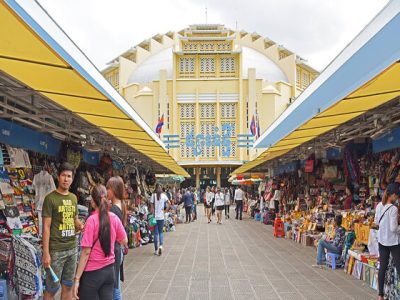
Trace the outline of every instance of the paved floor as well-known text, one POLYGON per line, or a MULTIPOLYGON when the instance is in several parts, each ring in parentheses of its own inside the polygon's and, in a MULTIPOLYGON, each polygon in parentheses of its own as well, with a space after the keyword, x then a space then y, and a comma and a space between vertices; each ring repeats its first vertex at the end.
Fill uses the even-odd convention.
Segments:
POLYGON ((224 220, 222 226, 215 223, 208 224, 203 216, 203 208, 199 207, 200 219, 190 224, 178 224, 176 232, 165 233, 164 254, 160 257, 153 255, 153 244, 130 250, 125 266, 126 280, 122 287, 124 299, 244 299, 248 300, 253 299, 376 299, 376 292, 351 276, 344 274, 343 270, 314 269, 310 267, 314 260, 316 251, 312 248, 300 245, 286 239, 273 238, 272 227, 250 219, 239 221, 234 219, 224 220))

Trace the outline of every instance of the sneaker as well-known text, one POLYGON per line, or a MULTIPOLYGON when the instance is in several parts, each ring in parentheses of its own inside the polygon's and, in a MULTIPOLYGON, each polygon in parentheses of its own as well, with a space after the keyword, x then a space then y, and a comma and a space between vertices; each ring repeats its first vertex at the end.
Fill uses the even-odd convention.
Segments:
POLYGON ((158 250, 158 255, 161 256, 162 254, 162 246, 160 246, 158 250))
POLYGON ((154 255, 158 255, 159 251, 158 248, 156 251, 155 249, 154 255))

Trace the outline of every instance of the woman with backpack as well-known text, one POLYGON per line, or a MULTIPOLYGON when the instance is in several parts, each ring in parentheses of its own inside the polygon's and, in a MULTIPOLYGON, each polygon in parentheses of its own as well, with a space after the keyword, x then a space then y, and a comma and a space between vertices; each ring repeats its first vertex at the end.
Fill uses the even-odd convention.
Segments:
POLYGON ((114 281, 114 270, 115 256, 114 252, 115 242, 119 243, 126 248, 128 239, 125 230, 119 218, 113 213, 109 212, 107 200, 107 189, 102 185, 98 185, 93 188, 91 195, 92 197, 91 205, 95 212, 87 219, 81 243, 82 250, 74 281, 74 287, 73 292, 75 298, 84 300, 88 299, 92 300, 101 299, 113 299, 114 281))
POLYGON ((380 266, 378 276, 378 300, 384 300, 384 289, 385 275, 389 262, 390 255, 391 253, 398 274, 400 274, 400 245, 399 240, 400 228, 398 220, 398 209, 394 204, 400 197, 400 183, 393 183, 388 185, 382 200, 377 206, 375 216, 374 223, 379 226, 378 233, 379 257, 380 266))

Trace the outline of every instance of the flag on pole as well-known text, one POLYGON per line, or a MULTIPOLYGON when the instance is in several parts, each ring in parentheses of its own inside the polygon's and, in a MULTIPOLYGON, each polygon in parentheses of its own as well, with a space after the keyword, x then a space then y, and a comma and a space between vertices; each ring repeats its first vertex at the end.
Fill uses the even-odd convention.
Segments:
POLYGON ((162 130, 162 128, 164 124, 164 114, 159 118, 158 123, 156 127, 155 131, 158 135, 160 137, 162 130))
POLYGON ((250 125, 250 131, 253 136, 257 135, 256 134, 256 129, 255 118, 253 114, 252 119, 250 125))
POLYGON ((257 131, 256 138, 257 140, 260 136, 260 125, 258 113, 256 115, 256 125, 257 131))

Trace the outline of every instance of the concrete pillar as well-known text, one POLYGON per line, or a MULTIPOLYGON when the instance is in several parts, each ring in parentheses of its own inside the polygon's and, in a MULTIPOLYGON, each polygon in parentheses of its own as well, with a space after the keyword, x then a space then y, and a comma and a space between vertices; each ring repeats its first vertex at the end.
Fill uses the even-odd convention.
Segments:
POLYGON ((200 187, 200 175, 201 169, 200 167, 196 167, 195 169, 196 177, 196 188, 199 189, 200 187))

